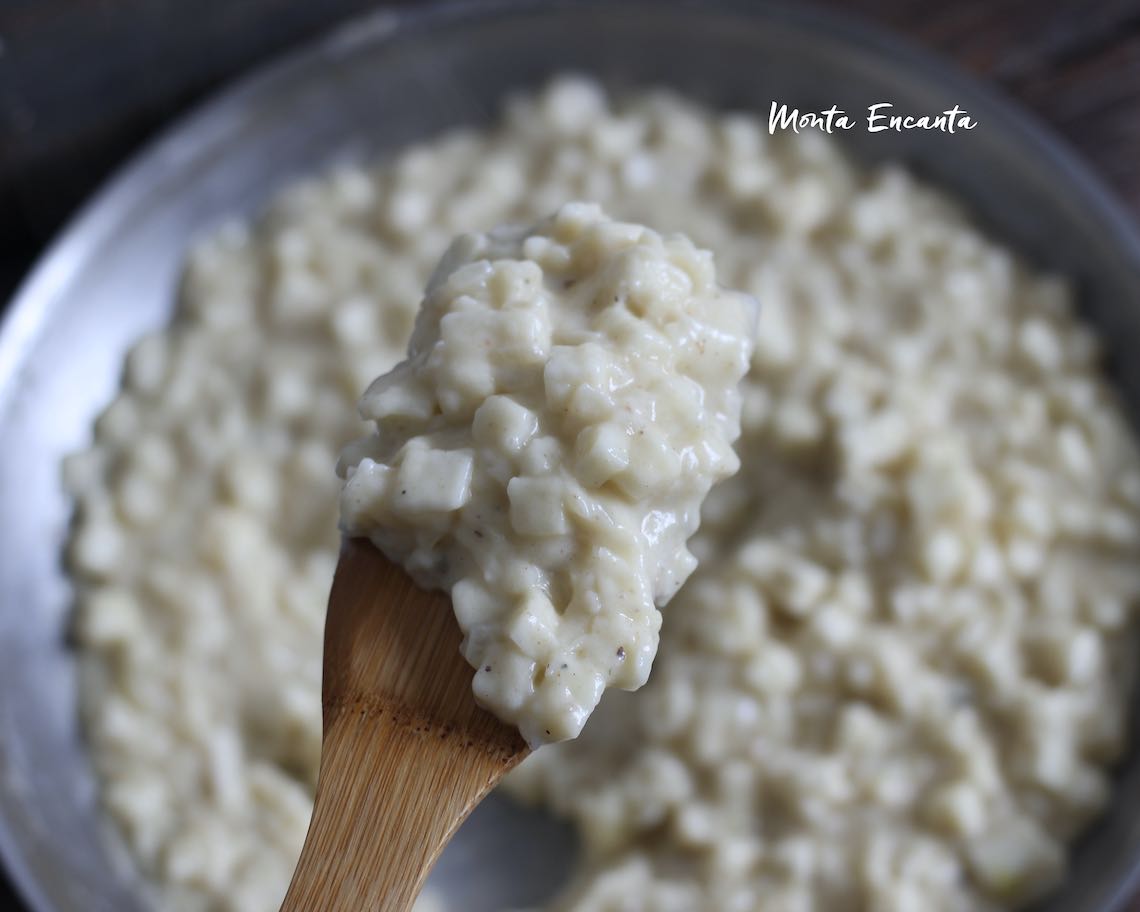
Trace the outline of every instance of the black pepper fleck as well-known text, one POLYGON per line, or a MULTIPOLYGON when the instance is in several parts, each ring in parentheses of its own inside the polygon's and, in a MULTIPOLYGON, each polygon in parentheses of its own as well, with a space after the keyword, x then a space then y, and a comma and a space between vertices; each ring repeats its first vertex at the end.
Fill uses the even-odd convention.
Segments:
POLYGON ((616 651, 616 654, 619 659, 624 659, 625 655, 625 651, 623 646, 619 646, 616 651))

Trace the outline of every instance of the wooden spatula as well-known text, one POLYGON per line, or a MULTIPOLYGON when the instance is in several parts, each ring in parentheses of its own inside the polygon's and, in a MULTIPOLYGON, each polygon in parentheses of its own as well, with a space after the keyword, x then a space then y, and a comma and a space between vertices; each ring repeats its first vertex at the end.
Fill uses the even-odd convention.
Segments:
POLYGON ((345 541, 332 588, 325 627, 323 685, 323 744, 314 811, 305 843, 281 912, 403 912, 411 906, 437 856, 464 819, 494 784, 529 752, 518 732, 477 706, 471 693, 472 670, 459 653, 460 632, 446 595, 419 590, 404 571, 364 540, 345 541))

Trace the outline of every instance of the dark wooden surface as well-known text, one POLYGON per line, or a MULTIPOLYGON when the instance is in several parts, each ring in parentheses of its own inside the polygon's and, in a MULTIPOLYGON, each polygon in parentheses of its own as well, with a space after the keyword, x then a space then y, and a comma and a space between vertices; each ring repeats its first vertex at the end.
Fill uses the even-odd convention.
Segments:
MULTIPOLYGON (((0 300, 4 299, 63 220, 116 164, 172 117, 235 74, 319 32, 347 16, 376 6, 371 0, 0 0, 0 300)), ((957 60, 965 68, 997 83, 1061 132, 1090 160, 1135 211, 1140 214, 1140 0, 958 0, 952 3, 923 3, 912 0, 827 0, 828 4, 895 29, 957 60)), ((0 884, 0 908, 6 898, 0 884)))

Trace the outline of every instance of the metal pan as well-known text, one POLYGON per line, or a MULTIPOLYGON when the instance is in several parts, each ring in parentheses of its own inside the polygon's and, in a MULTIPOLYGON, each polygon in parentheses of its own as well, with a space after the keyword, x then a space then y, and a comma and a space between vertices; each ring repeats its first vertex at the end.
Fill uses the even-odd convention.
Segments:
MULTIPOLYGON (((663 83, 718 105, 766 111, 774 99, 818 111, 833 104, 854 112, 885 99, 910 112, 938 112, 958 104, 980 124, 965 134, 845 132, 843 139, 860 157, 902 159, 967 202, 992 233, 1042 265, 1075 277, 1086 316, 1101 330, 1113 359, 1113 373, 1134 416, 1140 410, 1140 270, 1140 236, 1128 217, 1063 143, 989 89, 895 39, 826 12, 738 0, 692 3, 675 0, 495 0, 373 14, 242 82, 179 123, 131 162, 70 224, 17 295, 0 334, 0 848, 13 878, 36 912, 128 912, 147 908, 128 866, 106 837, 76 720, 73 670, 64 635, 70 595, 58 559, 70 511, 59 482, 59 458, 89 441, 92 419, 116 389, 123 353, 139 332, 162 324, 171 314, 180 259, 191 239, 229 215, 255 212, 284 182, 344 158, 379 155, 448 127, 490 118, 502 94, 568 68, 594 73, 613 86, 663 83)), ((517 848, 544 840, 517 836, 533 826, 512 810, 494 803, 464 828, 436 874, 437 886, 463 885, 461 907, 470 912, 528 899, 561 875, 554 851, 520 864, 517 848)), ((1070 880, 1047 907, 1051 912, 1118 909, 1140 878, 1140 763, 1134 756, 1121 767, 1112 808, 1076 850, 1070 880)))

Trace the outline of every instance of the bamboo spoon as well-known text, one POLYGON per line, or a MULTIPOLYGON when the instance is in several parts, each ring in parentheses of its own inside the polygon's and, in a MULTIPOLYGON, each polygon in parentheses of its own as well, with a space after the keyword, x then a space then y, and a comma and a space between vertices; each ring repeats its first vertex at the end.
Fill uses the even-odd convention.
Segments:
POLYGON ((502 776, 529 752, 519 733, 476 705, 471 691, 472 671, 459 653, 460 632, 446 595, 419 590, 405 572, 364 540, 345 541, 332 586, 325 629, 323 683, 323 744, 314 810, 304 846, 281 912, 403 912, 411 906, 437 856, 468 814, 502 776))

